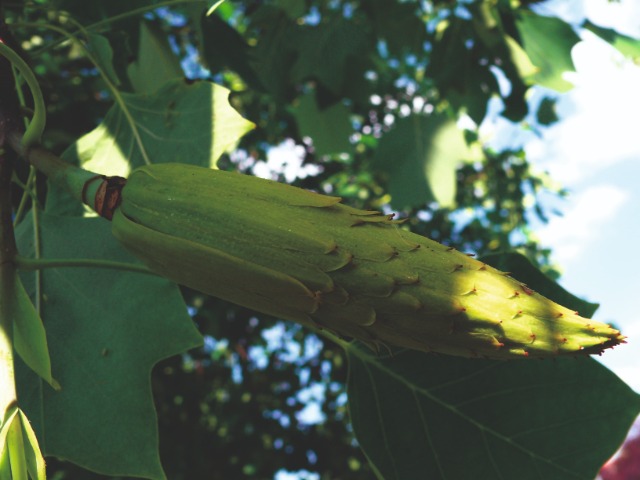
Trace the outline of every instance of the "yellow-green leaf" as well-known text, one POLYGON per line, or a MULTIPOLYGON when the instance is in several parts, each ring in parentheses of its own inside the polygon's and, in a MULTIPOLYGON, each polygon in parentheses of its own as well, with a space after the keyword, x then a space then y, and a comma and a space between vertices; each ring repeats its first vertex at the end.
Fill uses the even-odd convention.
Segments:
POLYGON ((29 474, 31 478, 38 480, 46 480, 46 471, 44 458, 40 449, 36 435, 26 415, 19 409, 19 417, 21 421, 23 433, 25 453, 25 457, 29 474))
POLYGON ((45 330, 43 323, 35 309, 18 276, 15 274, 14 309, 13 307, 14 324, 13 339, 15 349, 25 363, 42 378, 54 388, 59 389, 59 384, 52 378, 51 365, 45 330))
POLYGON ((563 78, 564 72, 574 70, 571 54, 571 49, 580 39, 569 24, 556 17, 546 17, 524 10, 519 13, 516 24, 521 37, 523 48, 534 65, 538 68, 538 72, 527 79, 532 82, 560 92, 565 92, 572 88, 572 84, 563 78))

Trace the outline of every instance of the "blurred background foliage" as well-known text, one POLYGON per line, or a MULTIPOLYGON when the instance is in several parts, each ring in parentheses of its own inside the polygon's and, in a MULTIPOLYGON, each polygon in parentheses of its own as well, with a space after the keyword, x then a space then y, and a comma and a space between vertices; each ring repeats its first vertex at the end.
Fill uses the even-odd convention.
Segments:
MULTIPOLYGON (((545 221, 548 214, 539 199, 540 193, 564 194, 530 164, 522 150, 497 151, 484 147, 477 128, 492 110, 525 129, 546 128, 556 120, 552 96, 532 104, 529 87, 536 85, 560 91, 569 88, 561 73, 572 68, 570 50, 579 39, 573 25, 535 13, 535 1, 501 0, 385 0, 287 0, 224 2, 211 14, 203 2, 184 1, 114 0, 110 1, 56 0, 3 3, 2 15, 9 30, 38 75, 48 102, 48 127, 43 143, 57 154, 101 121, 113 100, 104 78, 124 92, 151 92, 173 77, 213 81, 232 90, 231 103, 257 126, 232 154, 221 157, 218 167, 263 176, 341 197, 351 205, 397 213, 411 230, 477 255, 518 250, 551 277, 557 277, 548 252, 540 247, 528 227, 533 219, 545 221), (68 38, 70 32, 82 40, 92 58, 68 38)), ((205 337, 205 347, 157 365, 152 378, 159 418, 161 459, 170 479, 273 478, 280 469, 296 473, 303 478, 348 479, 369 479, 373 476, 349 429, 345 389, 346 367, 343 351, 302 328, 185 289, 184 294, 194 319, 205 337)), ((96 479, 100 476, 52 459, 48 464, 51 479, 96 479)))

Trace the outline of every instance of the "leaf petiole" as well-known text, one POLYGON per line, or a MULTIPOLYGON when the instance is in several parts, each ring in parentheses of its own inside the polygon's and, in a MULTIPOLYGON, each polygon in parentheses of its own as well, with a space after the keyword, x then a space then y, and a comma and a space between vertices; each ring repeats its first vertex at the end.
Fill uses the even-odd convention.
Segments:
POLYGON ((99 268, 114 269, 154 275, 157 275, 152 272, 145 266, 131 263, 94 259, 45 259, 41 258, 35 259, 16 255, 15 260, 16 268, 24 270, 39 270, 47 268, 63 268, 72 267, 99 268))

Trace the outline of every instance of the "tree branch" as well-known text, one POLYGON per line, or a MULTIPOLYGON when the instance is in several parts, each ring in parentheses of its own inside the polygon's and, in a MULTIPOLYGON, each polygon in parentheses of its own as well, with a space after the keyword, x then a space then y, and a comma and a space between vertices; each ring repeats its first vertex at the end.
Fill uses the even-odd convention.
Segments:
POLYGON ((17 251, 13 228, 12 215, 11 186, 11 182, 13 167, 11 160, 4 152, 6 127, 12 121, 5 116, 3 111, 0 111, 0 266, 3 267, 8 263, 12 263, 17 251))

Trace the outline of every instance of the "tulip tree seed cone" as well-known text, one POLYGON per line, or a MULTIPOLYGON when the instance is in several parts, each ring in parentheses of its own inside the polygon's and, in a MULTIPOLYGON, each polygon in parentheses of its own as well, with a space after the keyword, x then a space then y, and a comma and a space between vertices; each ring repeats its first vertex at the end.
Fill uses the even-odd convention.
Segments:
POLYGON ((390 345, 468 357, 503 358, 539 357, 598 353, 623 341, 619 332, 608 325, 584 318, 536 293, 510 276, 451 248, 402 229, 389 216, 373 211, 364 211, 340 204, 340 198, 322 195, 283 184, 254 177, 181 164, 158 164, 139 168, 132 173, 122 191, 121 203, 113 215, 112 230, 116 238, 153 271, 188 287, 261 312, 364 341, 375 348, 390 345))

